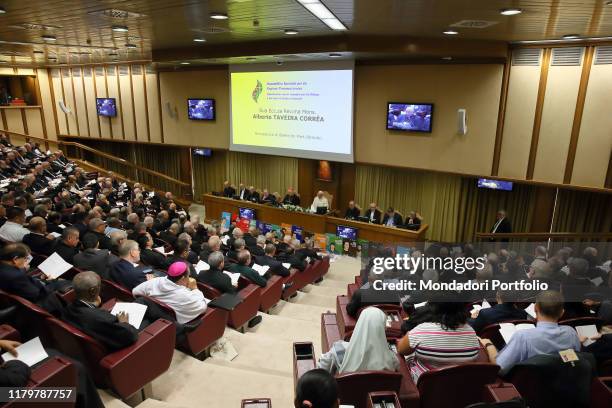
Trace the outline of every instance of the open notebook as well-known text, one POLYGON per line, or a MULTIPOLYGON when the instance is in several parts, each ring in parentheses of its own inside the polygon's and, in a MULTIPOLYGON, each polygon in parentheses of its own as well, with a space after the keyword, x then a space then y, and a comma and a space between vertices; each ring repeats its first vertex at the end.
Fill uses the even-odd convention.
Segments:
POLYGON ((516 325, 512 323, 499 323, 500 327, 499 331, 503 338, 506 343, 510 343, 509 342, 511 338, 517 331, 535 328, 535 325, 530 323, 523 323, 516 325))

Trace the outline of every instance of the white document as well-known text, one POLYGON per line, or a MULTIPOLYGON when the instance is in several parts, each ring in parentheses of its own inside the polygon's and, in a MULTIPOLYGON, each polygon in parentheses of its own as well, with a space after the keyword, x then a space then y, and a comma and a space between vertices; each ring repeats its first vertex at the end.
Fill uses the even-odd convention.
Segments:
POLYGON ((481 304, 481 309, 491 308, 491 306, 487 300, 483 300, 483 302, 481 304))
POLYGON ((599 276, 595 278, 590 280, 595 286, 599 286, 605 281, 602 279, 603 278, 599 276))
POLYGON ((63 224, 59 224, 58 227, 62 229, 64 229, 67 227, 63 224))
POLYGON ((25 211, 25 215, 26 217, 30 217, 34 214, 28 209, 26 209, 25 211))
POLYGON ((240 275, 240 273, 234 273, 227 271, 224 270, 223 273, 229 276, 231 280, 232 284, 234 287, 238 286, 238 282, 240 275))
POLYGON ((117 207, 123 207, 124 205, 124 203, 119 201, 117 201, 116 204, 117 207))
POLYGON ((256 264, 253 264, 252 269, 253 269, 261 276, 266 275, 264 274, 268 271, 270 267, 267 265, 264 266, 256 264))
POLYGON ((525 312, 530 316, 535 319, 536 317, 535 307, 535 303, 531 303, 526 309, 525 307, 525 312))
POLYGON ((535 328, 535 325, 530 323, 526 323, 515 325, 512 323, 500 323, 500 333, 504 339, 507 344, 510 340, 514 333, 520 330, 523 330, 535 328))
POLYGON ((211 269, 210 268, 209 264, 201 260, 200 259, 196 265, 195 264, 195 269, 198 273, 202 271, 206 271, 211 269))
POLYGON ((128 318, 129 324, 138 329, 141 324, 148 306, 137 303, 123 302, 117 302, 111 311, 111 314, 115 316, 119 314, 120 312, 124 312, 128 314, 128 318))
POLYGON ((425 306, 427 303, 427 301, 424 302, 415 304, 414 305, 415 309, 425 306))
POLYGON ((38 267, 43 273, 49 277, 57 278, 73 267, 73 266, 64 260, 61 256, 55 252, 46 259, 38 267))
POLYGON ((291 265, 290 263, 282 263, 282 264, 286 269, 290 269, 291 265))
POLYGON ((597 329, 595 325, 585 325, 583 326, 576 326, 575 328, 577 332, 578 336, 582 336, 588 338, 582 343, 584 347, 594 343, 596 342, 590 338, 598 335, 598 333, 597 329))
POLYGON ((169 253, 164 252, 164 248, 165 247, 161 246, 153 249, 160 253, 164 255, 169 255, 173 254, 174 251, 167 252, 169 253))
POLYGON ((56 238, 62 237, 61 236, 61 234, 56 232, 51 232, 50 235, 51 235, 56 238))
POLYGON ((16 348, 18 356, 16 357, 8 352, 2 354, 2 358, 5 362, 13 360, 19 360, 31 367, 41 361, 47 358, 48 355, 41 343, 39 337, 36 337, 25 343, 16 348))
POLYGON ((221 237, 221 240, 224 245, 227 245, 227 243, 230 237, 227 235, 223 235, 225 236, 221 237))

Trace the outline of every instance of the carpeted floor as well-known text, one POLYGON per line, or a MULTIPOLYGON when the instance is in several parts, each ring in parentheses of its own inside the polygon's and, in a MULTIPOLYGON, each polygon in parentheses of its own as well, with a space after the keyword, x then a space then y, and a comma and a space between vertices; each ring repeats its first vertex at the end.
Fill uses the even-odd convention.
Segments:
MULTIPOLYGON (((360 267, 358 258, 340 257, 330 265, 329 271, 321 283, 307 286, 288 302, 282 301, 268 314, 262 314, 263 322, 243 334, 227 327, 224 336, 236 349, 238 356, 230 362, 213 358, 200 361, 179 351, 175 351, 172 365, 168 371, 153 382, 152 393, 147 400, 139 404, 137 408, 239 407, 243 398, 271 398, 274 407, 290 407, 293 403, 292 345, 294 341, 313 341, 317 355, 321 354, 320 314, 327 311, 335 312, 335 301, 337 294, 346 294, 347 284, 352 282, 360 267)), ((101 393, 108 408, 118 408, 128 406, 105 392, 101 393)), ((190 212, 202 214, 202 210, 191 207, 190 212)))

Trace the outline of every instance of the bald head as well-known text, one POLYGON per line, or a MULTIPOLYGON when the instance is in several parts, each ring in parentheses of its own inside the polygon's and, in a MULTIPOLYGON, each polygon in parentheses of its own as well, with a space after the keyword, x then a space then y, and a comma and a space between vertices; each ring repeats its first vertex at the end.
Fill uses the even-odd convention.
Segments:
POLYGON ((80 300, 92 303, 96 303, 99 297, 101 281, 100 276, 94 272, 90 271, 85 271, 77 274, 73 279, 73 285, 77 299, 80 300))
POLYGON ((46 231, 46 222, 44 218, 36 216, 31 218, 29 224, 29 229, 33 232, 40 233, 44 234, 46 231))

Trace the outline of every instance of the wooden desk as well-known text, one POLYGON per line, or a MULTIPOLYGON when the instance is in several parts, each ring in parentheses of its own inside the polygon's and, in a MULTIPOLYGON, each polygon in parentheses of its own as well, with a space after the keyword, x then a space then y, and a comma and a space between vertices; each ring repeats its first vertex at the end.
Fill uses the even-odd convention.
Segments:
POLYGON ((422 240, 429 225, 423 223, 418 231, 394 228, 357 221, 343 219, 337 217, 290 211, 284 209, 256 203, 215 196, 210 194, 203 194, 203 203, 206 208, 206 215, 208 220, 219 219, 222 212, 238 213, 240 207, 253 208, 256 212, 255 218, 260 221, 278 225, 285 223, 300 226, 306 231, 314 233, 336 233, 336 226, 343 225, 358 228, 358 238, 381 243, 390 242, 414 242, 422 240))

